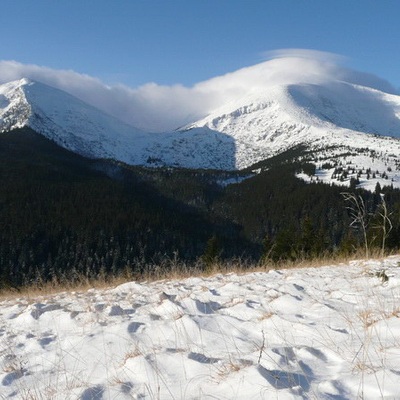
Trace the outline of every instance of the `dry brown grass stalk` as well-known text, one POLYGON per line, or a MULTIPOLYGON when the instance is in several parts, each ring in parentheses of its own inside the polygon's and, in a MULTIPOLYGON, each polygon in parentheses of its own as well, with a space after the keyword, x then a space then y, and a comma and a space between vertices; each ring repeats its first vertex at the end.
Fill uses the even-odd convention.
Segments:
MULTIPOLYGON (((130 281, 143 282, 152 282, 166 280, 181 280, 192 277, 211 277, 217 274, 226 274, 230 273, 241 274, 253 272, 263 272, 282 269, 315 268, 327 265, 331 266, 344 264, 352 260, 365 259, 365 254, 361 250, 351 255, 333 254, 322 254, 311 259, 283 260, 276 262, 269 260, 259 263, 251 262, 241 259, 237 259, 224 262, 217 262, 205 271, 204 266, 200 263, 190 265, 182 261, 168 259, 164 265, 148 265, 145 270, 139 274, 129 271, 123 271, 120 275, 112 276, 101 275, 95 278, 89 278, 85 275, 75 276, 73 280, 55 278, 47 282, 41 281, 19 288, 4 288, 0 290, 0 300, 22 297, 28 299, 34 299, 40 296, 46 296, 66 292, 85 292, 91 288, 100 289, 111 288, 130 281)), ((382 259, 381 250, 376 248, 376 252, 371 251, 370 256, 374 259, 382 259)))

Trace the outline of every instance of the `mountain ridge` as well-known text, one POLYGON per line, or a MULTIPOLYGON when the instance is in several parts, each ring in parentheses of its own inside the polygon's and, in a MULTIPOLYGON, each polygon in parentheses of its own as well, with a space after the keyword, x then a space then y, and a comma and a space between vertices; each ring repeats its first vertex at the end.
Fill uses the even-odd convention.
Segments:
POLYGON ((28 126, 61 146, 85 156, 92 158, 112 158, 116 155, 123 161, 129 163, 132 157, 122 150, 124 146, 117 147, 121 139, 125 143, 131 143, 135 136, 140 139, 145 133, 136 128, 131 127, 115 118, 107 115, 90 105, 65 92, 42 83, 23 78, 23 79, 0 86, 0 94, 10 102, 0 112, 0 131, 8 131, 25 126, 28 126))
POLYGON ((248 93, 216 109, 204 118, 175 131, 156 133, 145 132, 108 115, 67 93, 41 83, 26 79, 0 85, 0 131, 6 132, 26 125, 63 147, 90 158, 110 158, 130 164, 156 167, 167 166, 200 169, 241 170, 296 146, 304 144, 313 154, 308 160, 316 165, 316 174, 310 178, 329 183, 349 184, 351 178, 358 179, 360 186, 371 190, 378 181, 400 187, 400 175, 397 170, 400 159, 400 97, 374 89, 339 80, 319 83, 305 82, 282 84, 269 87, 251 88, 248 93), (321 167, 328 164, 346 169, 356 166, 353 173, 333 179, 335 170, 321 167), (376 166, 375 181, 362 177, 363 171, 376 166))

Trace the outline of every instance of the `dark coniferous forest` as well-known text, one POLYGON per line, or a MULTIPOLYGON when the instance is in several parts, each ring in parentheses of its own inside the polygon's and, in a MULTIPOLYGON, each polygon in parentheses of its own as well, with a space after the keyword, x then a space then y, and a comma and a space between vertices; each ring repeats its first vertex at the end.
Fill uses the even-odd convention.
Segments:
MULTIPOLYGON (((295 177, 295 171, 313 167, 304 162, 293 161, 304 149, 298 148, 258 165, 264 172, 251 175, 251 169, 240 172, 229 172, 164 168, 156 169, 131 167, 107 160, 90 160, 63 149, 26 127, 0 135, 0 283, 2 287, 16 287, 55 277, 70 279, 77 273, 93 278, 101 274, 117 274, 125 270, 139 275, 147 265, 155 265, 167 258, 178 257, 189 264, 202 260, 206 269, 207 260, 240 258, 258 262, 264 258, 278 260, 317 256, 323 253, 348 253, 363 245, 363 238, 359 226, 349 227, 352 221, 342 195, 343 188, 316 183, 307 184, 295 177), (229 179, 239 179, 240 183, 227 185, 220 184, 229 179), (248 177, 240 182, 241 176, 248 177)), ((400 191, 383 188, 393 227, 385 243, 388 249, 396 249, 400 241, 400 191)), ((381 202, 379 193, 356 191, 364 199, 368 213, 368 239, 371 246, 379 246, 381 242, 377 211, 381 202)))

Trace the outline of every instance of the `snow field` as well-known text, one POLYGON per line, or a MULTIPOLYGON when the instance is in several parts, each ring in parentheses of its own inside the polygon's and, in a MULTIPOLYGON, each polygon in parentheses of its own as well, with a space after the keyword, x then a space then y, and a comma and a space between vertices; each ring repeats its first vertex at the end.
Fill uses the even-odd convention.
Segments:
POLYGON ((66 293, 33 299, 23 297, 0 302, 0 398, 30 399, 306 399, 399 398, 398 387, 400 372, 400 255, 378 261, 355 261, 345 265, 251 273, 219 275, 208 278, 195 278, 147 283, 126 283, 113 289, 66 293), (384 271, 389 280, 384 283, 377 272, 384 271))

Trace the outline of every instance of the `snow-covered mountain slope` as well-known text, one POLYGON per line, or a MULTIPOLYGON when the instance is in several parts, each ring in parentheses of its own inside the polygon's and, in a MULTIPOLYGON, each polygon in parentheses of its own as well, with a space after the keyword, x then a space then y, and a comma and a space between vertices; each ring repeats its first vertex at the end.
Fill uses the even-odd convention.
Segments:
POLYGON ((205 118, 187 127, 206 127, 233 137, 237 147, 237 163, 239 168, 253 164, 254 157, 260 160, 267 154, 275 155, 284 149, 300 143, 319 144, 325 148, 329 145, 357 147, 376 142, 373 137, 364 134, 371 134, 400 137, 400 97, 388 94, 372 89, 342 82, 333 82, 326 84, 316 84, 281 85, 253 92, 220 108, 205 118))
POLYGON ((134 165, 147 165, 158 166, 167 165, 194 168, 235 169, 233 139, 222 133, 214 132, 209 129, 195 130, 187 132, 148 133, 126 124, 103 112, 62 91, 38 82, 23 79, 0 86, 0 132, 8 131, 26 126, 31 128, 60 145, 79 154, 92 158, 110 158, 134 165))
POLYGON ((40 83, 23 79, 0 86, 0 131, 7 131, 24 126, 28 126, 64 147, 85 156, 95 158, 115 158, 130 163, 134 163, 139 155, 135 150, 135 143, 141 143, 147 140, 147 134, 103 113, 95 108, 64 92, 40 83))
POLYGON ((40 83, 24 79, 0 86, 0 131, 7 131, 24 126, 28 126, 64 147, 80 154, 94 158, 111 158, 135 165, 172 166, 192 168, 241 169, 278 154, 297 145, 306 145, 308 153, 306 159, 318 167, 315 176, 307 179, 316 179, 331 183, 349 184, 351 178, 358 179, 358 184, 372 190, 378 181, 400 187, 400 176, 398 170, 400 163, 400 96, 385 93, 378 90, 338 80, 331 79, 323 82, 305 81, 255 86, 251 86, 246 94, 232 100, 215 110, 206 117, 179 130, 162 133, 148 133, 126 124, 66 93, 40 83))
POLYGON ((343 168, 349 172, 345 177, 337 176, 341 184, 348 184, 351 177, 358 178, 364 187, 371 188, 384 176, 384 184, 392 183, 396 186, 400 186, 399 175, 397 170, 400 159, 400 97, 346 82, 337 81, 320 84, 292 84, 273 86, 268 89, 253 90, 247 95, 220 108, 205 118, 190 125, 186 129, 209 129, 226 134, 234 139, 236 168, 242 169, 297 145, 306 145, 311 152, 306 159, 316 164, 320 177, 325 176, 324 182, 336 182, 336 177, 331 179, 335 167, 343 168), (367 181, 367 169, 375 170, 375 180, 367 181), (327 175, 322 173, 322 165, 331 165, 327 175), (350 166, 357 169, 353 175, 350 166))

